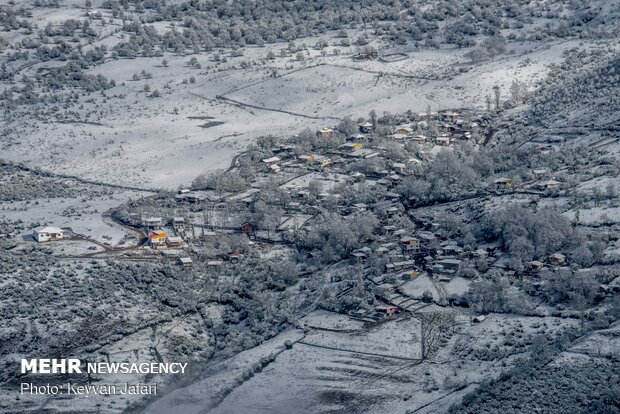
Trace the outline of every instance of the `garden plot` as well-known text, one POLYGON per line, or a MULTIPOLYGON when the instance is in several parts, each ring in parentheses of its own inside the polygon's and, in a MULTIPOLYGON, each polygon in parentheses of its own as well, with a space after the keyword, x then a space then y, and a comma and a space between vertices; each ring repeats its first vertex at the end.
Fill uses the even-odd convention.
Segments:
POLYGON ((530 317, 515 315, 489 314, 483 322, 469 326, 455 346, 453 351, 461 358, 467 358, 472 360, 495 361, 517 354, 526 352, 537 336, 557 334, 564 329, 578 324, 577 320, 552 317, 530 317))
POLYGON ((289 413, 315 413, 347 408, 352 412, 363 412, 377 402, 397 397, 412 385, 407 379, 407 365, 400 361, 372 358, 331 350, 314 349, 303 345, 295 344, 292 349, 280 355, 276 361, 253 378, 234 390, 212 413, 216 414, 233 413, 257 414, 262 413, 280 414, 289 413))
POLYGON ((352 319, 349 316, 323 310, 319 310, 309 314, 300 320, 307 328, 318 328, 338 330, 360 330, 363 326, 363 322, 352 319))
MULTIPOLYGON (((36 227, 45 225, 71 228, 74 233, 83 235, 101 242, 116 245, 127 235, 128 231, 122 227, 105 220, 102 215, 105 211, 122 203, 131 198, 136 198, 144 194, 132 191, 123 191, 107 196, 101 196, 90 198, 61 198, 39 199, 23 202, 0 203, 0 217, 5 217, 10 221, 20 219, 29 226, 36 227)), ((28 240, 33 241, 30 230, 21 234, 28 240)))
MULTIPOLYGON (((185 414, 202 413, 214 407, 231 391, 252 377, 255 369, 264 360, 280 352, 289 353, 285 350, 285 341, 296 341, 302 337, 302 332, 294 330, 284 332, 256 347, 240 353, 222 362, 206 368, 208 372, 204 379, 194 383, 187 387, 175 390, 159 399, 149 406, 142 412, 150 414, 167 414, 171 412, 181 412, 185 414)), ((252 402, 257 404, 260 399, 252 402)))
POLYGON ((444 285, 448 295, 462 295, 468 291, 471 283, 471 280, 466 279, 461 277, 454 277, 444 285))
MULTIPOLYGON (((596 207, 579 209, 579 223, 587 225, 599 225, 603 224, 616 223, 620 222, 620 207, 612 207, 606 206, 604 207, 596 207)), ((573 220, 575 216, 575 211, 571 210, 564 213, 569 219, 573 220)))
MULTIPOLYGON (((235 413, 254 414, 280 414, 297 413, 308 414, 320 412, 381 413, 402 413, 419 408, 451 392, 453 388, 447 389, 443 387, 446 377, 464 380, 462 375, 455 376, 454 368, 447 364, 428 364, 382 357, 377 357, 314 347, 296 343, 292 348, 279 355, 276 361, 232 391, 219 406, 209 412, 215 414, 231 414, 235 413)), ((480 365, 466 366, 468 378, 475 378, 480 370, 480 365)), ((395 324, 391 324, 395 330, 399 329, 395 324)))
POLYGON ((438 292, 430 278, 427 274, 422 274, 412 280, 408 281, 400 286, 399 289, 408 296, 415 298, 422 298, 423 294, 427 291, 431 292, 433 296, 433 300, 439 300, 440 296, 438 292))
POLYGON ((576 353, 588 355, 594 357, 603 357, 612 358, 617 357, 620 349, 620 322, 616 322, 608 328, 596 331, 581 339, 576 341, 569 349, 567 352, 572 353, 576 353))
POLYGON ((399 319, 389 321, 367 328, 344 332, 321 329, 311 330, 304 339, 302 343, 312 346, 324 347, 369 354, 375 354, 381 356, 391 356, 399 358, 416 359, 420 358, 420 325, 418 319, 399 319))

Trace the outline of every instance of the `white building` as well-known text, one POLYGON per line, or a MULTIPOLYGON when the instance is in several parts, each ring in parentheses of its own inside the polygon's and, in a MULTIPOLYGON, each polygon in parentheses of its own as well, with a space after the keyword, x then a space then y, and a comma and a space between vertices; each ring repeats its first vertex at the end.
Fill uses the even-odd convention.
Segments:
POLYGON ((38 242, 42 242, 58 240, 62 240, 64 236, 64 233, 62 229, 57 227, 42 227, 44 228, 35 229, 33 233, 34 238, 38 242))

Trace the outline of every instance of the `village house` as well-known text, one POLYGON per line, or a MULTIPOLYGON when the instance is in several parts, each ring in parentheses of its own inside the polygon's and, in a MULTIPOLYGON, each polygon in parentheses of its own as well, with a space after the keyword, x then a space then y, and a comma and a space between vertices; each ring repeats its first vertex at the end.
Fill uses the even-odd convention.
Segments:
POLYGON ((272 157, 263 159, 262 158, 262 162, 268 165, 274 164, 282 160, 279 157, 275 156, 272 157))
POLYGON ((383 233, 387 235, 391 235, 396 231, 396 227, 393 225, 386 225, 382 227, 383 231, 383 233))
POLYGON ((463 253, 463 248, 455 244, 447 244, 441 247, 444 255, 451 256, 457 256, 463 253))
POLYGON ((402 134, 408 136, 408 135, 412 135, 414 131, 410 126, 400 126, 396 128, 394 132, 396 134, 402 134))
POLYGON ((177 235, 181 235, 187 231, 187 228, 186 223, 184 217, 173 217, 172 223, 173 227, 174 230, 177 235))
POLYGON ((406 173, 407 169, 405 164, 401 163, 393 163, 392 168, 396 174, 402 174, 406 173))
POLYGON ((349 157, 358 158, 362 158, 367 159, 375 157, 379 155, 380 155, 380 153, 371 149, 367 148, 362 148, 357 150, 356 150, 347 154, 349 157))
POLYGON ((420 240, 422 244, 429 245, 436 243, 438 243, 440 239, 437 235, 431 232, 424 231, 418 233, 417 236, 420 240))
POLYGON ((446 136, 438 136, 435 140, 438 146, 450 146, 450 138, 446 136))
POLYGON ((390 273, 415 267, 415 261, 413 260, 405 260, 407 261, 402 261, 390 263, 386 264, 385 268, 386 272, 390 273))
POLYGON ((244 222, 246 223, 241 224, 240 229, 241 233, 248 235, 248 236, 253 234, 254 233, 254 229, 252 224, 248 222, 244 222))
POLYGON ((472 321, 475 323, 481 323, 486 319, 486 315, 480 315, 475 317, 474 317, 472 321))
POLYGON ((365 212, 367 209, 367 205, 363 203, 356 203, 351 206, 351 212, 354 213, 358 213, 365 212))
POLYGON ((391 217, 399 213, 399 208, 395 206, 391 206, 393 207, 390 207, 385 210, 388 217, 391 217))
POLYGON ((307 155, 303 154, 305 155, 299 155, 297 158, 300 160, 307 162, 312 162, 314 160, 314 156, 312 155, 307 155))
POLYGON ((166 244, 168 248, 175 249, 180 249, 184 247, 184 243, 182 238, 177 236, 166 237, 166 244))
POLYGON ((450 122, 455 123, 459 120, 460 116, 460 114, 455 112, 447 111, 440 111, 439 114, 440 119, 444 121, 445 122, 450 122))
POLYGON ((405 236, 401 238, 400 242, 403 248, 403 250, 410 252, 415 252, 419 251, 420 247, 420 243, 419 239, 409 236, 405 236))
POLYGON ((162 218, 158 217, 148 217, 143 219, 143 224, 147 229, 152 230, 156 230, 161 228, 163 223, 162 218))
POLYGON ((232 263, 237 263, 243 259, 244 255, 239 252, 233 252, 235 253, 231 253, 228 257, 228 260, 232 263))
POLYGON ((271 172, 275 174, 280 173, 282 171, 282 167, 277 164, 271 164, 269 167, 271 172))
POLYGON ((554 253, 548 257, 549 262, 553 265, 559 266, 565 263, 566 259, 565 255, 564 255, 560 253, 554 253))
POLYGON ((153 249, 157 249, 164 248, 166 245, 166 240, 167 236, 165 232, 161 230, 155 230, 151 232, 150 232, 148 236, 149 244, 153 249))
POLYGON ((359 61, 364 60, 374 59, 378 57, 378 51, 375 49, 366 52, 362 52, 352 56, 353 60, 359 61))
POLYGON ((329 158, 324 156, 318 155, 312 157, 314 161, 320 168, 324 168, 332 164, 332 160, 329 158))
POLYGON ((376 307, 375 306, 375 311, 381 313, 383 313, 387 315, 394 315, 400 313, 400 309, 396 306, 388 305, 380 305, 376 307))
POLYGON ((42 242, 62 240, 64 237, 64 233, 62 229, 58 227, 49 226, 44 228, 34 229, 33 236, 37 242, 42 242))
POLYGON ((552 179, 550 180, 543 181, 538 183, 537 186, 539 189, 547 191, 551 190, 555 190, 560 188, 561 182, 552 179))
POLYGON ((277 153, 283 152, 289 154, 291 154, 296 148, 296 146, 295 145, 287 144, 280 144, 274 152, 279 152, 277 153))
POLYGON ((393 202, 397 202, 399 201, 401 197, 400 194, 393 192, 387 192, 385 195, 388 200, 393 202))
POLYGON ((357 125, 360 132, 365 134, 372 133, 373 129, 373 124, 369 122, 366 122, 362 124, 357 125))
POLYGON ((471 255, 473 258, 477 258, 484 259, 488 257, 488 251, 480 248, 475 250, 471 253, 471 255))
POLYGON ((495 178, 494 183, 497 188, 503 189, 512 188, 513 184, 513 182, 510 178, 502 177, 497 179, 496 180, 495 178))
POLYGON ((338 149, 344 152, 349 153, 362 149, 363 145, 362 143, 346 143, 338 147, 338 149))
POLYGON ((184 267, 188 268, 193 266, 193 260, 189 257, 179 257, 177 261, 178 264, 184 267))
POLYGON ((443 267, 443 271, 447 273, 453 273, 457 272, 460 268, 461 264, 462 261, 458 259, 445 259, 438 261, 436 264, 443 267))
POLYGON ((224 263, 224 261, 220 259, 216 259, 214 260, 210 260, 206 262, 207 266, 214 267, 218 266, 222 266, 224 263))
POLYGON ((539 271, 543 270, 544 266, 544 263, 540 261, 536 260, 532 261, 531 260, 528 264, 528 268, 532 271, 538 272, 539 271))
POLYGON ((425 143, 427 141, 427 137, 423 135, 416 135, 411 138, 412 140, 421 143, 425 143))
POLYGON ((316 135, 319 137, 326 138, 328 138, 334 136, 335 132, 334 130, 330 128, 325 127, 322 129, 317 131, 316 135))
POLYGON ((443 132, 447 132, 454 133, 456 130, 457 129, 455 125, 449 124, 447 124, 443 123, 445 124, 440 124, 438 127, 439 131, 443 132))
POLYGON ((387 247, 385 247, 381 246, 376 249, 375 248, 375 252, 378 256, 382 256, 390 251, 389 250, 387 247))
POLYGON ((398 174, 392 174, 387 177, 388 178, 389 186, 392 187, 396 186, 396 185, 400 182, 401 178, 398 174))
POLYGON ((182 203, 197 204, 201 202, 201 198, 198 194, 194 192, 190 192, 189 190, 181 190, 176 196, 175 194, 175 199, 178 203, 182 203))

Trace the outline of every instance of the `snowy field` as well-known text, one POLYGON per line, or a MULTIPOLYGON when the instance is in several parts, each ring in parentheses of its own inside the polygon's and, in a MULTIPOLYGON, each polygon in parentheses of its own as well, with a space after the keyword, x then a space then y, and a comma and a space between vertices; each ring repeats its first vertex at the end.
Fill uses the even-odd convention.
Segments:
MULTIPOLYGON (((68 227, 75 233, 83 235, 103 243, 108 243, 113 246, 118 244, 129 231, 115 224, 109 219, 102 217, 104 212, 125 202, 131 198, 138 198, 146 194, 133 191, 119 191, 107 196, 87 198, 62 198, 36 199, 25 202, 8 202, 0 203, 0 217, 12 221, 20 219, 28 226, 40 227, 45 226, 68 227)), ((24 231, 21 235, 25 241, 34 242, 31 231, 24 231)), ((65 241, 57 243, 59 246, 68 247, 69 243, 65 241)))
MULTIPOLYGON (((210 55, 196 55, 202 69, 193 68, 187 64, 188 56, 165 56, 169 63, 164 67, 160 58, 147 58, 110 60, 90 70, 93 74, 101 74, 116 81, 117 85, 103 94, 80 96, 82 107, 75 120, 35 122, 26 119, 17 121, 12 126, 19 139, 11 138, 1 149, 4 158, 55 171, 107 182, 153 187, 175 188, 188 183, 200 173, 228 167, 233 157, 257 137, 263 135, 290 136, 305 128, 317 129, 337 123, 333 118, 366 116, 371 109, 401 113, 407 111, 424 112, 428 104, 433 109, 469 107, 483 108, 493 85, 498 84, 506 95, 513 79, 519 79, 531 87, 547 73, 546 64, 558 59, 564 49, 574 46, 573 41, 536 48, 523 43, 514 54, 472 66, 464 56, 466 49, 446 49, 409 52, 405 60, 389 63, 378 61, 355 62, 347 55, 321 57, 318 51, 310 50, 308 60, 300 63, 289 57, 265 58, 270 50, 278 56, 283 44, 260 48, 247 48, 243 57, 232 57, 225 63, 215 63, 210 55), (236 106, 216 98, 220 95, 252 105, 293 112, 299 115, 236 106), (160 97, 150 97, 144 90, 145 85, 159 92, 160 97), (131 80, 143 70, 150 74, 151 79, 131 80), (243 69, 240 62, 252 62, 243 69)), ((38 64, 23 72, 37 72, 38 64)))

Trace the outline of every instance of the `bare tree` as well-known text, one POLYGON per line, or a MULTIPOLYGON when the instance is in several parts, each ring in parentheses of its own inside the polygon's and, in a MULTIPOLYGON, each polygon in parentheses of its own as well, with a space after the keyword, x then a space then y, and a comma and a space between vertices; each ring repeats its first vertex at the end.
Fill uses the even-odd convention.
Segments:
POLYGON ((500 108, 500 89, 498 85, 494 85, 496 86, 493 86, 493 90, 495 99, 495 104, 496 110, 499 110, 500 108))
POLYGON ((414 315, 421 321, 421 336, 420 340, 421 352, 421 359, 425 360, 426 359, 432 358, 437 355, 441 333, 448 329, 453 329, 456 324, 455 317, 452 312, 447 313, 443 312, 428 312, 414 315))

